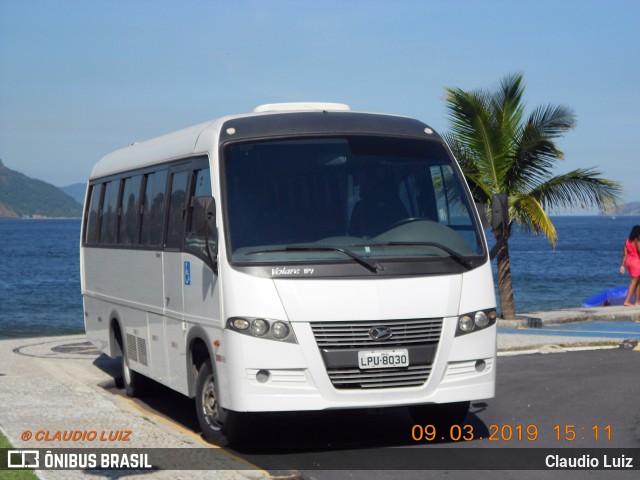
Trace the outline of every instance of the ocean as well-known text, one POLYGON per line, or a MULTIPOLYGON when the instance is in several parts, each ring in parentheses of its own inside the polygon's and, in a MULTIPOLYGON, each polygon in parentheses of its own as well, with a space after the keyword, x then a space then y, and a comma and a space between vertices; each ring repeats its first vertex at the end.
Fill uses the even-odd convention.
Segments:
MULTIPOLYGON (((84 328, 79 273, 79 241, 80 219, 53 220, 0 219, 0 338, 8 338, 82 333, 84 328)), ((516 306, 518 312, 579 307, 585 299, 607 288, 629 285, 629 278, 619 274, 624 242, 633 225, 640 224, 640 217, 572 216, 551 217, 558 232, 559 238, 555 251, 545 238, 516 231, 510 241, 511 262, 516 306)))

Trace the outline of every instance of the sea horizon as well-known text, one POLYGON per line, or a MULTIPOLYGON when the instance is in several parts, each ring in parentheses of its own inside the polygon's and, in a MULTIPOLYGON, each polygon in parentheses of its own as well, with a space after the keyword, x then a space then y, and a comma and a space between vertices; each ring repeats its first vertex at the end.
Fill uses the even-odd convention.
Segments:
MULTIPOLYGON (((79 265, 80 219, 47 218, 43 219, 10 218, 2 217, 0 221, 0 304, 0 338, 31 337, 80 333, 84 331, 79 265)), ((514 294, 517 314, 581 307, 583 301, 601 291, 612 287, 629 286, 629 276, 619 274, 624 242, 633 226, 640 223, 640 216, 574 215, 552 215, 558 234, 558 242, 554 250, 545 237, 525 234, 516 229, 509 243, 514 294)), ((492 233, 487 232, 489 247, 493 244, 492 233)), ((493 259, 494 283, 496 276, 496 263, 493 259)))

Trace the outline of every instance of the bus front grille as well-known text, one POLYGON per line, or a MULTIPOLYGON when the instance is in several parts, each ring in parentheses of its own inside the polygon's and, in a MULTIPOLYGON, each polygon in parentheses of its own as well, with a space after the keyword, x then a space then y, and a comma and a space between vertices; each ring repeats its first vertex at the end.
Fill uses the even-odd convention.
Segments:
POLYGON ((335 388, 342 389, 364 389, 405 387, 420 386, 424 384, 428 378, 431 371, 431 365, 412 365, 405 368, 399 368, 367 370, 361 370, 357 368, 328 369, 327 372, 331 381, 335 388))
POLYGON ((397 347, 407 345, 437 343, 440 338, 443 319, 438 317, 431 319, 412 319, 369 321, 337 322, 312 322, 311 327, 318 347, 323 348, 383 347, 392 346, 397 347), (385 327, 391 330, 391 337, 384 340, 374 340, 369 333, 374 327, 385 327))
POLYGON ((374 321, 328 322, 312 322, 311 326, 316 342, 324 360, 327 373, 334 387, 338 389, 360 389, 393 388, 421 386, 427 381, 431 371, 431 366, 440 338, 443 321, 442 317, 432 319, 409 319, 374 321), (409 367, 369 369, 359 369, 358 364, 358 350, 391 350, 405 347, 409 353, 409 367), (386 331, 385 339, 373 339, 381 333, 386 331))

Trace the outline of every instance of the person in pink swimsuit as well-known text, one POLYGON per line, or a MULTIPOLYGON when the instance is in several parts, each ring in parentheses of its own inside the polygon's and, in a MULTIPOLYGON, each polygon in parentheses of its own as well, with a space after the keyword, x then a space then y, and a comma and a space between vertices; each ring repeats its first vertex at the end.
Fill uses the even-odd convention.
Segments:
POLYGON ((632 229, 628 239, 626 240, 620 273, 624 275, 625 265, 631 277, 631 282, 629 287, 627 296, 624 302, 624 306, 632 306, 631 299, 635 293, 635 305, 640 307, 640 225, 636 225, 632 229))

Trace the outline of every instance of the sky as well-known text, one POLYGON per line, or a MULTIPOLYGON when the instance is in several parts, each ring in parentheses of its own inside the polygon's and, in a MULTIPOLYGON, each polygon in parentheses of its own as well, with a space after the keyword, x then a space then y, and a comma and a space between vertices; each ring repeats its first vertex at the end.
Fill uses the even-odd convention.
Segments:
POLYGON ((577 127, 557 142, 566 158, 557 164, 556 173, 596 166, 605 178, 621 182, 624 201, 640 201, 640 152, 635 143, 640 135, 640 1, 632 0, 327 0, 216 1, 212 0, 0 0, 0 158, 7 167, 58 186, 87 181, 93 165, 105 154, 124 146, 225 115, 250 111, 260 104, 296 101, 327 101, 347 103, 356 110, 399 114, 420 119, 442 134, 450 128, 444 98, 446 86, 466 89, 495 88, 504 76, 518 71, 525 75, 527 112, 540 105, 565 104, 577 114, 577 127))

